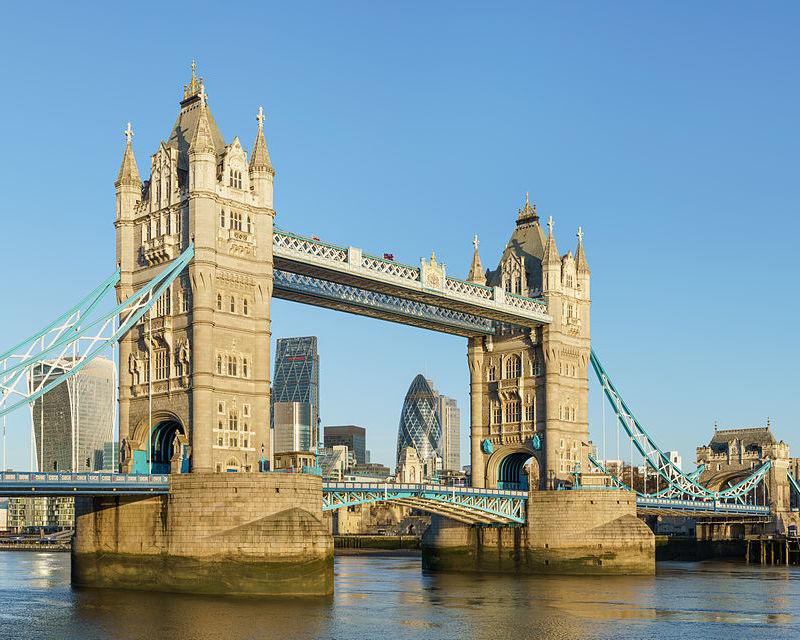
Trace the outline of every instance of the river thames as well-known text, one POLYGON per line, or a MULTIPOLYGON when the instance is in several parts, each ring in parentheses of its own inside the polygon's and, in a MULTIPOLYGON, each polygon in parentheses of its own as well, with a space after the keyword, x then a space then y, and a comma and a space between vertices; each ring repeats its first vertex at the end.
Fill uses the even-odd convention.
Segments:
POLYGON ((762 568, 730 563, 658 563, 655 577, 582 577, 502 576, 422 573, 418 557, 374 556, 340 556, 335 560, 335 595, 328 598, 276 600, 204 597, 144 592, 73 589, 69 581, 69 553, 0 552, 0 639, 106 639, 182 640, 260 638, 286 639, 461 638, 491 639, 514 638, 568 639, 635 638, 800 638, 800 569, 783 567, 762 568))

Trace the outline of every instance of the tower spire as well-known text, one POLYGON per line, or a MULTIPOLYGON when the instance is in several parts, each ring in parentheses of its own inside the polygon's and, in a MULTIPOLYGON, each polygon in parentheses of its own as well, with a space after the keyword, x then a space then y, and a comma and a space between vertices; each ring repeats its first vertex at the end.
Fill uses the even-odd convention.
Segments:
POLYGON ((548 235, 544 250, 544 257, 543 262, 552 263, 560 262, 560 257, 558 252, 553 234, 553 227, 554 225, 552 216, 550 216, 548 222, 548 235))
POLYGON ((474 252, 471 265, 467 279, 468 281, 476 284, 485 285, 486 283, 486 277, 480 259, 478 251, 479 240, 476 234, 473 241, 474 248, 474 252))
POLYGON ((260 105, 256 117, 258 124, 258 129, 256 138, 250 160, 249 166, 250 172, 258 171, 271 172, 274 174, 264 136, 263 127, 263 123, 266 117, 263 112, 263 109, 260 105))
POLYGON ((204 88, 201 83, 199 88, 200 102, 200 111, 195 128, 192 134, 191 141, 189 147, 189 153, 207 153, 216 154, 215 147, 211 133, 211 127, 208 116, 208 112, 204 88))
POLYGON ((577 234, 578 240, 578 244, 576 252, 576 269, 578 273, 590 273, 582 242, 582 238, 584 234, 581 227, 579 225, 577 234))
POLYGON ((141 181, 132 147, 132 139, 134 134, 129 121, 127 127, 123 132, 126 137, 126 145, 122 162, 116 183, 118 187, 122 185, 141 187, 141 181))

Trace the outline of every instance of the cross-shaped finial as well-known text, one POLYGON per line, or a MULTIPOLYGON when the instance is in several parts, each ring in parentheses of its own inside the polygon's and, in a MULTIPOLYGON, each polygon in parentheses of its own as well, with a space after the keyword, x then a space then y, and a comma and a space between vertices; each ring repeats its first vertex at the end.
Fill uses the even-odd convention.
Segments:
POLYGON ((584 234, 582 231, 581 225, 580 227, 579 225, 577 236, 579 238, 579 242, 583 243, 582 242, 582 238, 584 234))
POLYGON ((552 236, 552 232, 553 226, 554 225, 552 216, 549 216, 548 226, 549 228, 549 232, 552 236))
POLYGON ((475 248, 476 252, 478 249, 479 242, 478 238, 477 233, 474 237, 473 244, 475 248))
POLYGON ((128 121, 127 126, 127 127, 123 132, 126 137, 127 141, 127 143, 130 143, 132 138, 134 134, 131 128, 131 124, 128 121))
POLYGON ((435 263, 435 252, 432 251, 431 258, 431 262, 435 263))
POLYGON ((263 128, 263 123, 265 119, 262 106, 259 106, 258 113, 256 117, 258 124, 259 128, 263 128))

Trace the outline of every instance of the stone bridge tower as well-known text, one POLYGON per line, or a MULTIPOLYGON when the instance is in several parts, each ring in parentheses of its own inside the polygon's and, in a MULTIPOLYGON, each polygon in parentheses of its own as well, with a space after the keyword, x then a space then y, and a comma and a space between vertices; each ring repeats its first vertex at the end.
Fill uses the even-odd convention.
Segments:
POLYGON ((534 330, 500 325, 493 337, 470 338, 468 352, 471 381, 471 447, 472 481, 474 486, 517 488, 527 484, 532 488, 553 488, 572 481, 575 469, 586 471, 588 467, 588 370, 590 348, 590 274, 579 228, 576 253, 558 254, 551 217, 547 237, 540 225, 535 205, 531 206, 527 197, 513 233, 496 270, 484 273, 478 255, 477 240, 469 279, 474 282, 502 288, 506 294, 545 298, 553 322, 534 330), (532 457, 531 478, 524 478, 524 465, 532 457))
POLYGON ((255 471, 263 451, 269 451, 269 377, 270 303, 272 286, 273 172, 263 133, 263 114, 259 108, 256 139, 249 159, 237 136, 227 145, 211 113, 202 79, 196 77, 193 62, 191 82, 185 86, 178 117, 166 142, 162 141, 151 158, 151 177, 142 184, 133 155, 130 125, 123 160, 116 183, 117 200, 116 215, 117 259, 122 271, 117 293, 120 301, 133 293, 194 242, 196 254, 190 265, 120 343, 119 392, 123 472, 255 471))

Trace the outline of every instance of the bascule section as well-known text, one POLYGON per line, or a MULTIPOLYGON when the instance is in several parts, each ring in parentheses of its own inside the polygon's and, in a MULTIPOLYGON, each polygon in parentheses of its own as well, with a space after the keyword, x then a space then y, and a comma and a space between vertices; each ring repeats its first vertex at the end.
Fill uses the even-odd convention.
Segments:
POLYGON ((156 272, 193 244, 194 259, 120 342, 119 409, 122 471, 137 473, 256 471, 261 450, 269 449, 269 307, 272 285, 273 170, 264 137, 262 109, 258 112, 256 138, 249 158, 237 136, 227 145, 212 115, 203 79, 196 77, 193 63, 191 81, 184 88, 178 117, 166 141, 162 141, 151 157, 150 177, 142 182, 134 156, 130 123, 123 159, 116 184, 117 197, 116 236, 120 278, 116 288, 119 300, 125 299, 151 279, 156 272))
POLYGON ((496 269, 484 272, 476 244, 469 280, 475 284, 501 288, 510 295, 521 295, 544 300, 551 320, 533 328, 498 322, 494 334, 469 338, 468 357, 470 373, 472 483, 477 487, 512 489, 551 489, 572 486, 576 473, 587 470, 588 414, 588 370, 590 347, 590 273, 579 227, 576 253, 559 254, 550 217, 547 236, 542 228, 536 210, 526 195, 525 205, 519 210, 515 228, 496 269))

